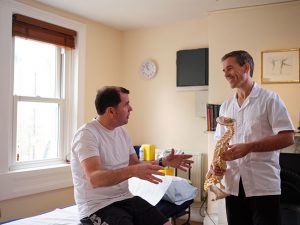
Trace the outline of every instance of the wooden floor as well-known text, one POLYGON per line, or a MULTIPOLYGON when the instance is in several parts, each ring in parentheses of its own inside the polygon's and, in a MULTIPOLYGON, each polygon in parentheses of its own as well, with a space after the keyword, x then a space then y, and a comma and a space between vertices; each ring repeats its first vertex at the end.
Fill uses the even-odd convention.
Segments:
MULTIPOLYGON (((186 220, 181 220, 177 219, 176 221, 176 225, 182 225, 185 221, 186 220)), ((203 225, 203 223, 199 222, 190 221, 190 225, 203 225)))

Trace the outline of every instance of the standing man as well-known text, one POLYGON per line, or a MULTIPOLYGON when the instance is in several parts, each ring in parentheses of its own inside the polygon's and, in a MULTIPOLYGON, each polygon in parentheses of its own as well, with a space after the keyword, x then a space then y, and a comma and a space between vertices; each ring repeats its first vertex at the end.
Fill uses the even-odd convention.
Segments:
POLYGON ((137 177, 156 184, 162 181, 154 175, 164 175, 159 170, 166 166, 172 166, 181 169, 189 168, 191 155, 174 155, 174 151, 167 157, 151 163, 141 162, 138 159, 129 137, 126 131, 122 126, 128 123, 129 115, 132 109, 129 103, 128 90, 124 88, 111 86, 102 88, 97 94, 95 104, 98 116, 94 119, 80 128, 74 136, 72 147, 71 167, 74 186, 75 201, 78 206, 81 221, 83 225, 162 225, 171 223, 155 207, 139 197, 132 195, 128 188, 128 179, 132 177, 137 177))
MULTIPOLYGON (((230 194, 226 199, 226 208, 228 225, 277 225, 281 224, 280 211, 279 207, 281 190, 280 181, 279 150, 294 143, 294 129, 290 117, 284 104, 280 98, 276 93, 263 89, 252 80, 254 65, 253 59, 249 53, 245 51, 233 51, 223 56, 222 60, 223 64, 223 70, 225 77, 231 88, 235 88, 236 92, 234 96, 223 103, 220 109, 220 116, 229 117, 235 119, 235 133, 227 150, 223 156, 223 160, 227 161, 227 167, 226 171, 222 171, 213 164, 212 169, 216 175, 221 175, 225 173, 225 191, 230 194)), ((216 138, 220 139, 225 131, 219 124, 216 131, 216 138)))

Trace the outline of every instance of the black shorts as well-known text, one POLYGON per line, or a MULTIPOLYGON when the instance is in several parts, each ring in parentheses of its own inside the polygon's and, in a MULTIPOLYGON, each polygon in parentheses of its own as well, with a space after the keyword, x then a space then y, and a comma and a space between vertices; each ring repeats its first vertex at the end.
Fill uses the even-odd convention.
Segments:
POLYGON ((146 201, 136 195, 135 197, 128 199, 116 202, 99 210, 88 217, 81 219, 82 225, 92 225, 96 224, 107 225, 162 225, 168 221, 168 219, 154 206, 153 206, 146 201))

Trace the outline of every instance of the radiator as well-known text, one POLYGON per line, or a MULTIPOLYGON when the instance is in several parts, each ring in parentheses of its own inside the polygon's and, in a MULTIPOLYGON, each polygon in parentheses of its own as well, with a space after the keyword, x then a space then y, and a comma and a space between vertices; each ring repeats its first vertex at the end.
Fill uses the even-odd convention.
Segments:
MULTIPOLYGON (((205 192, 203 188, 205 176, 207 171, 207 154, 201 153, 198 154, 193 152, 185 152, 185 154, 189 154, 193 155, 191 159, 195 162, 192 164, 191 175, 191 179, 192 185, 198 188, 198 194, 196 198, 195 197, 195 201, 200 202, 204 200, 207 194, 207 192, 205 192)), ((178 176, 188 179, 188 173, 180 170, 178 170, 178 176)))

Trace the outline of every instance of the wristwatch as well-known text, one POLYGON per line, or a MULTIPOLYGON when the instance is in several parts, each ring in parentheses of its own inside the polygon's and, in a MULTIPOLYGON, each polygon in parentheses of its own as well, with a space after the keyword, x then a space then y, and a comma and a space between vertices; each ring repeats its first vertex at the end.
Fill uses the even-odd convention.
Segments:
POLYGON ((163 157, 159 158, 158 162, 159 166, 163 166, 163 157))

